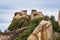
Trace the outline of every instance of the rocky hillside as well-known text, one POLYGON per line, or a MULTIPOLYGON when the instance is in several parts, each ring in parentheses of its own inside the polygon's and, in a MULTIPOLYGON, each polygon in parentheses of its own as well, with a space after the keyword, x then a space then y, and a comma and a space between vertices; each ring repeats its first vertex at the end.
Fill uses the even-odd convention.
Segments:
MULTIPOLYGON (((23 10, 19 12, 15 12, 13 19, 10 25, 10 24, 8 29, 9 30, 9 33, 6 32, 6 34, 11 34, 9 35, 10 37, 8 39, 10 39, 10 40, 31 40, 32 39, 33 40, 34 38, 33 37, 35 37, 36 38, 37 37, 37 39, 35 39, 36 40, 38 39, 39 40, 41 39, 41 40, 44 40, 45 39, 45 40, 48 40, 49 38, 51 39, 50 37, 48 37, 50 35, 51 36, 51 34, 52 34, 52 38, 53 40, 59 40, 60 36, 58 38, 54 36, 58 35, 58 33, 60 33, 60 28, 58 22, 55 20, 54 16, 49 17, 49 16, 45 15, 45 17, 42 12, 39 12, 37 10, 32 10, 30 15, 27 14, 27 10, 23 10), (38 32, 38 34, 41 36, 38 36, 38 37, 36 36, 37 34, 34 34, 34 30, 37 29, 35 32, 38 32), (27 30, 24 30, 20 28, 25 28, 26 26, 27 30), (33 37, 32 38, 30 37, 31 34, 33 34, 33 37), (45 21, 42 21, 42 20, 45 20, 45 21), (16 31, 16 30, 19 30, 19 31, 16 31), (10 36, 10 35, 13 35, 13 36, 10 36), (47 38, 45 39, 46 36, 47 38), (49 24, 47 25, 47 23, 49 24), (52 31, 51 31, 52 28, 52 31), (31 39, 28 38, 31 38, 31 39), (39 30, 41 30, 39 31, 39 30), (15 31, 13 32, 13 31, 15 31), (53 32, 55 32, 53 33, 53 32), (50 33, 52 33, 50 34, 50 33), (42 21, 42 22, 41 21, 42 21), (50 21, 50 22, 49 21, 50 21), (51 22, 51 23, 50 23, 51 22), (49 23, 50 23, 50 24, 49 23), (51 25, 50 24, 51 24, 51 25), (20 30, 19 29, 20 29, 20 30), (47 33, 47 34, 46 33, 47 33), (56 33, 57 33, 57 34, 56 33), (13 34, 14 34, 14 35, 13 34), (54 34, 54 35, 53 35, 54 34), (55 35, 56 34, 56 35, 55 35), (34 36, 35 35, 35 36, 34 36), (48 35, 48 36, 47 35, 48 35), (36 36, 36 37, 35 37, 36 36), (33 39, 32 38, 33 38, 33 39)), ((4 38, 6 37, 7 38, 6 36, 8 35, 5 35, 5 36, 4 35, 0 36, 2 40, 2 37, 4 38)))

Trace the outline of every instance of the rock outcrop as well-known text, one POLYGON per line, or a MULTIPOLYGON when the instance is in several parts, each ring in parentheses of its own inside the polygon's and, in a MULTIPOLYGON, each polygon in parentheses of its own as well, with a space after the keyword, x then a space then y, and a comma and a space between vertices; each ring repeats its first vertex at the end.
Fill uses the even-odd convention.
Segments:
POLYGON ((37 12, 37 10, 32 10, 31 14, 30 17, 31 15, 31 20, 35 18, 44 17, 43 13, 41 12, 37 12))
POLYGON ((41 13, 43 12, 37 12, 36 10, 32 10, 31 14, 29 15, 27 14, 27 10, 23 10, 19 12, 16 12, 13 19, 17 19, 18 17, 18 19, 23 17, 30 18, 31 18, 31 20, 35 18, 41 17, 45 16, 41 13))
MULTIPOLYGON (((53 34, 52 27, 52 22, 49 20, 42 20, 39 24, 29 36, 27 39, 28 40, 52 40, 52 32, 53 34)), ((39 12, 36 10, 32 10, 31 14, 29 15, 27 14, 27 10, 23 10, 19 12, 16 12, 13 18, 14 19, 26 18, 30 18, 31 20, 36 18, 43 17, 45 16, 41 13, 43 12, 39 12)), ((2 34, 0 36, 0 40, 15 40, 18 35, 29 28, 25 27, 24 28, 16 30, 2 34)), ((60 13, 59 16, 60 18, 60 13)), ((60 20, 60 19, 59 18, 59 20, 60 20)), ((19 19, 19 21, 20 21, 20 20, 19 19)), ((60 24, 60 21, 59 22, 60 24)))
POLYGON ((28 30, 28 27, 24 27, 13 31, 11 31, 4 33, 0 34, 0 40, 15 40, 17 36, 26 30, 28 30))
POLYGON ((60 10, 58 16, 58 22, 60 27, 60 10))
POLYGON ((56 32, 53 32, 53 40, 58 40, 59 37, 60 40, 60 33, 56 32))
POLYGON ((42 20, 32 33, 27 39, 28 40, 52 40, 52 26, 51 21, 42 20))
POLYGON ((28 10, 23 10, 19 12, 17 12, 15 13, 14 18, 14 19, 19 18, 17 19, 24 17, 28 18, 27 11, 28 10))

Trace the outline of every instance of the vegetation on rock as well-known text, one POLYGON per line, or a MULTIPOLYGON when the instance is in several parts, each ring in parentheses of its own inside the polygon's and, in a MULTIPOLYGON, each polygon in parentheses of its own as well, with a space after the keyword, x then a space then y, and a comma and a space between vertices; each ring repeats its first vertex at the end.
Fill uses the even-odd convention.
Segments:
POLYGON ((29 29, 25 31, 17 37, 16 36, 16 40, 27 40, 27 38, 33 31, 38 25, 40 22, 40 21, 44 19, 45 20, 51 20, 52 21, 53 31, 58 32, 60 32, 60 29, 57 21, 56 21, 54 16, 48 17, 50 16, 45 16, 42 18, 36 18, 32 20, 31 20, 27 18, 14 19, 10 25, 8 29, 8 30, 12 31, 13 30, 19 29, 18 28, 30 26, 30 28, 29 29))
POLYGON ((17 40, 27 40, 27 38, 33 31, 38 25, 42 19, 43 18, 37 18, 30 21, 30 28, 31 29, 27 30, 20 35, 18 35, 20 36, 15 39, 17 40))
POLYGON ((8 29, 8 30, 13 31, 11 30, 15 30, 19 28, 29 26, 30 22, 30 19, 26 18, 21 18, 19 19, 13 19, 13 20, 8 29))
POLYGON ((60 32, 60 28, 58 22, 56 21, 54 16, 51 16, 50 19, 52 22, 53 31, 58 32, 60 32))

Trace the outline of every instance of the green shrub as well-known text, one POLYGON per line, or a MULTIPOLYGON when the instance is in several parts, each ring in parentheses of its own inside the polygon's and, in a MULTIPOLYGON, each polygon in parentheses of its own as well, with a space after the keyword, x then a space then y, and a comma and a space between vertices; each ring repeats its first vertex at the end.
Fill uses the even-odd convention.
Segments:
POLYGON ((30 25, 32 31, 38 26, 40 22, 43 18, 39 18, 41 17, 31 20, 30 25))
POLYGON ((24 31, 24 32, 17 37, 16 40, 27 40, 27 38, 33 31, 38 25, 42 19, 43 18, 37 18, 35 19, 34 19, 30 21, 30 26, 29 30, 24 31))
POLYGON ((14 19, 10 25, 8 29, 9 30, 11 31, 22 27, 29 26, 30 22, 30 19, 25 18, 21 18, 19 19, 14 19))
POLYGON ((56 21, 54 16, 51 16, 50 19, 52 22, 53 31, 58 32, 60 32, 60 28, 58 22, 56 21))
POLYGON ((30 28, 29 29, 25 31, 16 38, 16 40, 27 40, 27 38, 33 31, 39 24, 41 21, 42 20, 51 20, 52 22, 53 31, 58 32, 60 32, 60 30, 58 22, 56 21, 54 16, 51 16, 49 19, 49 16, 45 16, 42 18, 36 18, 32 20, 26 18, 16 19, 13 20, 8 29, 11 31, 22 27, 30 26, 30 28))
POLYGON ((48 17, 47 15, 43 17, 43 20, 49 20, 49 15, 48 17))

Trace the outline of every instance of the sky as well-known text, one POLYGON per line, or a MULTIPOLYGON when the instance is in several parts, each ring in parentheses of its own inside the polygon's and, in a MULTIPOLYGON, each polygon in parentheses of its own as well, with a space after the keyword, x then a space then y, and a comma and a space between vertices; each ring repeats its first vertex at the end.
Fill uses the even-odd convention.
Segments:
POLYGON ((0 0, 0 30, 3 32, 8 28, 11 23, 11 22, 13 19, 14 13, 18 11, 24 10, 24 9, 28 11, 28 14, 30 14, 32 9, 37 9, 35 10, 40 11, 45 15, 51 16, 51 15, 55 16, 55 19, 58 20, 58 15, 60 8, 60 0, 0 0))

